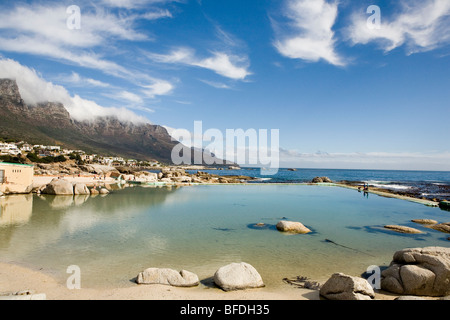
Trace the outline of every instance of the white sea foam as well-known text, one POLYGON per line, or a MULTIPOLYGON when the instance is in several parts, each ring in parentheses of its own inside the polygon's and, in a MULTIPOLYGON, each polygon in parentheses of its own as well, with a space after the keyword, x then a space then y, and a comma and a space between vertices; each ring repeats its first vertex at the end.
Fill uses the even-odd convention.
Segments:
POLYGON ((382 188, 398 190, 406 190, 412 188, 411 186, 400 185, 392 184, 384 184, 368 183, 373 187, 382 188))

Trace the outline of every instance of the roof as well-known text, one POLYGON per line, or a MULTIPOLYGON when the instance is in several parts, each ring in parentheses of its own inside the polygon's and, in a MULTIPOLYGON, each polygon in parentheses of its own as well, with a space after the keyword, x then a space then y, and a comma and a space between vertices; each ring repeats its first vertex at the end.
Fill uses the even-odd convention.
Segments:
POLYGON ((34 165, 26 164, 10 163, 4 162, 0 162, 0 166, 2 165, 15 166, 19 166, 34 167, 34 165))

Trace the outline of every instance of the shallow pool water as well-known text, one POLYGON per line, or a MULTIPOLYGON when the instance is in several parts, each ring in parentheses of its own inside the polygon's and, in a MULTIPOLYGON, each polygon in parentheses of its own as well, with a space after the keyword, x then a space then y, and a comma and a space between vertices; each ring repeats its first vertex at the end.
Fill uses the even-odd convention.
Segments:
POLYGON ((388 266, 395 251, 410 247, 449 246, 448 235, 411 222, 412 219, 434 219, 444 223, 450 221, 449 212, 407 201, 371 195, 367 198, 362 193, 344 188, 306 185, 253 185, 238 185, 197 186, 177 188, 152 188, 134 187, 115 190, 107 196, 88 197, 40 196, 33 195, 8 197, 0 200, 0 261, 19 263, 50 273, 62 281, 69 276, 66 272, 68 266, 75 265, 81 267, 82 287, 120 287, 134 285, 134 279, 138 273, 149 267, 165 267, 179 270, 184 269, 194 272, 206 283, 219 267, 230 263, 243 261, 251 264, 259 271, 268 287, 284 286, 282 279, 302 275, 321 282, 335 272, 342 272, 353 275, 361 275, 371 265, 388 266), (314 232, 304 235, 287 235, 277 231, 275 225, 282 219, 301 222, 314 232), (388 223, 411 226, 426 232, 420 235, 400 234, 381 228, 388 223), (264 223, 264 227, 256 227, 256 223, 264 223))

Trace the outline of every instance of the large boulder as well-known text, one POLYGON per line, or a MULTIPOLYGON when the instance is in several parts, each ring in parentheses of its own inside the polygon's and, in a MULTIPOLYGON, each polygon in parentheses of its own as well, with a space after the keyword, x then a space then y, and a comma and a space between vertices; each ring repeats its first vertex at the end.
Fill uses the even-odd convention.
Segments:
POLYGON ((144 183, 150 183, 157 182, 158 178, 158 174, 145 171, 139 171, 141 172, 137 172, 133 173, 134 176, 132 180, 144 183))
POLYGON ((311 182, 314 183, 332 183, 332 180, 330 178, 326 177, 317 177, 313 178, 311 182))
POLYGON ((102 188, 99 190, 99 194, 104 195, 106 195, 110 193, 109 190, 106 189, 106 188, 102 188))
POLYGON ((334 273, 328 281, 320 288, 320 295, 327 299, 332 300, 371 300, 375 298, 375 294, 373 289, 367 280, 362 278, 346 275, 342 273, 334 273))
POLYGON ((282 232, 294 233, 303 234, 310 233, 311 231, 310 229, 304 226, 301 222, 285 221, 284 220, 279 222, 276 226, 277 230, 278 230, 282 232))
POLYGON ((44 188, 41 193, 43 194, 56 195, 73 195, 74 193, 74 188, 72 184, 68 181, 64 179, 59 179, 55 178, 48 184, 44 188))
POLYGON ((265 286, 263 281, 260 275, 254 267, 249 264, 244 262, 240 263, 233 263, 222 267, 217 270, 214 276, 214 281, 216 285, 226 291, 241 290, 253 288, 259 288, 265 286))
POLYGON ((74 195, 89 195, 90 193, 89 188, 85 185, 87 184, 80 183, 76 183, 73 188, 74 190, 74 195))
POLYGON ((197 275, 191 272, 184 270, 179 272, 175 270, 166 268, 149 268, 142 272, 137 276, 136 282, 139 284, 155 284, 168 285, 178 287, 193 287, 199 285, 199 279, 197 275))
POLYGON ((450 295, 450 248, 440 247, 428 247, 420 248, 406 249, 396 252, 388 269, 384 270, 381 275, 381 287, 383 290, 403 295, 431 296, 432 297, 450 295))

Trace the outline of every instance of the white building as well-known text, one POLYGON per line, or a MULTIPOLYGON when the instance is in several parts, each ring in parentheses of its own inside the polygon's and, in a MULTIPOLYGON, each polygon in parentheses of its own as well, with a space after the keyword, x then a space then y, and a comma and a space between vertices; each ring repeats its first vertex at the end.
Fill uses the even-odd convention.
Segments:
POLYGON ((18 147, 14 144, 4 143, 0 143, 0 154, 3 154, 16 155, 20 153, 22 152, 17 148, 18 147))

